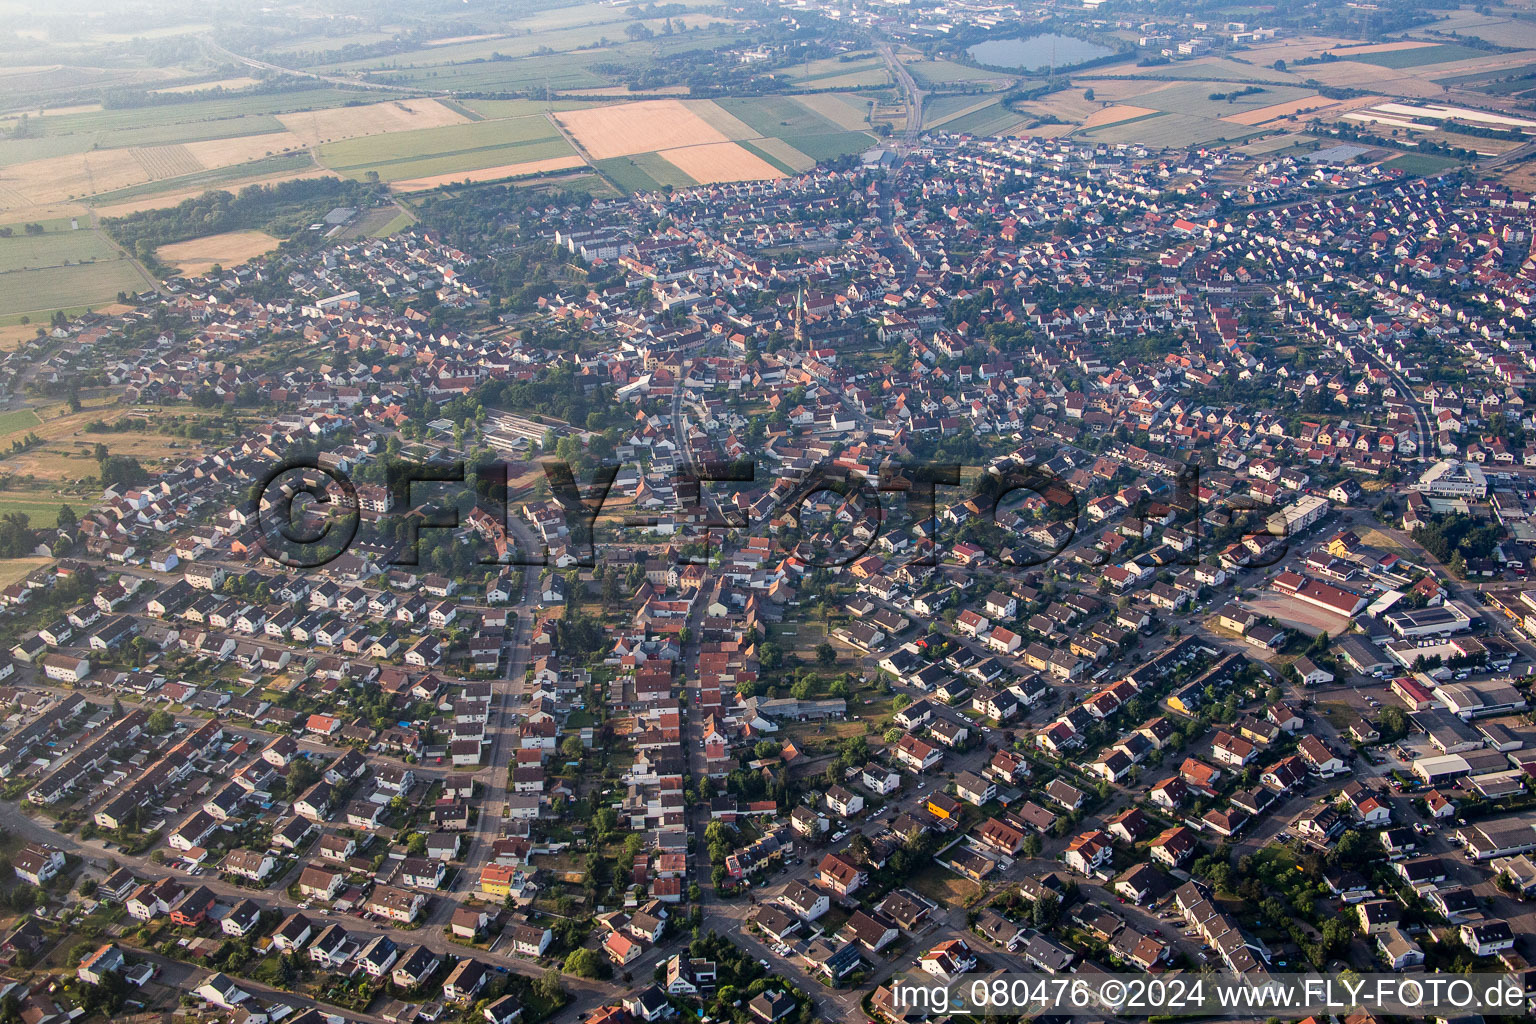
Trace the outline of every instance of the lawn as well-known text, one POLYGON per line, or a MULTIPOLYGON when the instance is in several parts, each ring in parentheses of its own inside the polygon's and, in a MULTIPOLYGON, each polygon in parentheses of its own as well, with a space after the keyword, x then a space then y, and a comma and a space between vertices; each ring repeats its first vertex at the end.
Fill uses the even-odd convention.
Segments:
MULTIPOLYGON (((32 527, 47 527, 55 524, 61 505, 68 503, 78 516, 89 510, 91 503, 87 498, 77 495, 61 496, 39 491, 20 491, 0 490, 0 515, 16 512, 26 514, 32 527)), ((0 565, 10 564, 7 560, 0 560, 0 565)))
POLYGON ((40 425, 41 421, 33 409, 19 409, 0 413, 0 437, 14 433, 31 429, 40 425))
POLYGON ((934 863, 908 878, 907 886, 917 892, 942 906, 961 906, 983 890, 979 884, 934 863))
POLYGON ((29 557, 0 560, 0 587, 7 587, 22 580, 33 571, 51 563, 53 559, 45 557, 29 557))
POLYGON ((1340 55, 1345 59, 1392 69, 1405 69, 1440 63, 1447 63, 1491 56, 1491 52, 1459 44, 1438 44, 1432 46, 1383 51, 1354 55, 1349 55, 1347 51, 1340 55))

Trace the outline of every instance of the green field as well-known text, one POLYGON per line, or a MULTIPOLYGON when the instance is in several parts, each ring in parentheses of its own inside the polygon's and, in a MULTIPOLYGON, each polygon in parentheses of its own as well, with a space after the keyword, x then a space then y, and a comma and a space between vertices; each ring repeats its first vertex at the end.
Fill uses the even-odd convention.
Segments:
MULTIPOLYGON (((554 90, 597 88, 613 84, 610 80, 589 70, 581 55, 558 54, 533 56, 510 61, 487 61, 455 66, 431 66, 374 72, 369 75, 372 81, 429 88, 465 91, 512 92, 549 87, 554 90)), ((593 51, 598 55, 607 51, 593 51)))
POLYGON ((658 153, 635 154, 632 159, 646 175, 662 186, 688 187, 697 183, 693 178, 671 163, 658 153))
POLYGON ((883 58, 871 51, 862 51, 793 65, 783 69, 793 83, 798 85, 884 66, 883 58))
POLYGON ((0 274, 0 317, 16 318, 22 314, 31 314, 34 321, 40 319, 39 314, 50 313, 57 309, 72 310, 112 303, 120 291, 136 291, 144 287, 144 282, 131 262, 125 259, 34 270, 19 270, 0 274))
POLYGON ((660 188, 661 184, 649 175, 634 157, 617 157, 594 162, 596 168, 622 190, 629 192, 652 191, 660 188))
POLYGON ((1260 87, 1264 91, 1230 100, 1225 99, 1211 100, 1210 95, 1236 92, 1251 87, 1247 84, 1219 82, 1191 82, 1165 87, 1136 96, 1133 101, 1134 105, 1168 112, 1214 118, 1224 117, 1267 106, 1291 101, 1313 94, 1313 90, 1288 86, 1268 85, 1260 87))
POLYGON ((13 225, 13 236, 6 238, 0 236, 0 274, 31 269, 47 268, 86 262, 119 259, 119 254, 103 236, 87 227, 81 230, 70 230, 66 222, 59 231, 58 226, 41 235, 26 235, 20 225, 13 225))
MULTIPOLYGON (((664 65, 692 52, 746 44, 750 37, 735 31, 710 31, 684 32, 640 41, 626 41, 602 48, 555 54, 541 52, 502 60, 484 59, 461 64, 437 63, 442 54, 432 49, 394 56, 391 63, 400 65, 411 56, 423 62, 410 66, 394 66, 367 72, 373 81, 435 89, 470 91, 532 91, 595 88, 618 84, 623 71, 664 65)), ((614 38, 623 39, 622 26, 611 26, 614 38)))
POLYGON ((788 97, 763 96, 759 97, 736 97, 717 100, 717 104, 764 136, 783 137, 794 135, 832 133, 844 130, 837 124, 788 97))
POLYGON ((1031 119, 1007 109, 998 101, 946 121, 943 125, 943 131, 960 134, 965 133, 981 136, 1001 135, 1031 119))
MULTIPOLYGON (((155 127, 186 126, 198 122, 239 118, 372 102, 377 100, 352 91, 323 88, 319 89, 223 97, 211 100, 44 116, 31 119, 32 130, 40 134, 53 135, 94 132, 143 132, 155 127)), ((200 136, 204 138, 230 137, 271 130, 267 128, 249 128, 237 122, 222 134, 200 136)))
POLYGON ((1344 59, 1394 69, 1405 69, 1434 64, 1466 60, 1495 55, 1488 51, 1458 44, 1438 44, 1430 46, 1355 55, 1341 54, 1344 59))
MULTIPOLYGON (((1511 78, 1520 79, 1524 76, 1536 74, 1536 63, 1498 69, 1472 72, 1434 79, 1435 84, 1454 86, 1468 86, 1480 82, 1488 82, 1498 79, 1511 78)), ((1524 84, 1525 88, 1536 87, 1536 83, 1527 80, 1524 84)), ((1517 83, 1500 83, 1510 85, 1517 83)))
MULTIPOLYGON (((819 161, 865 150, 875 143, 876 137, 872 133, 847 130, 823 115, 788 97, 764 97, 717 99, 717 104, 766 138, 781 140, 810 159, 819 161)), ((774 164, 793 163, 788 158, 793 154, 781 154, 774 164)))
POLYGON ((1409 175, 1432 175, 1458 165, 1461 161, 1454 158, 1430 154, 1405 154, 1384 162, 1382 166, 1388 169, 1400 170, 1409 175))
MULTIPOLYGON (((1110 74, 1102 77, 1135 78, 1208 81, 1220 83, 1236 81, 1257 81, 1262 83, 1295 84, 1304 76, 1222 58, 1212 58, 1192 61, 1179 61, 1168 64, 1148 67, 1135 67, 1133 71, 1121 74, 1110 74)), ((1231 86, 1224 86, 1221 91, 1227 91, 1231 86)), ((1297 70, 1303 72, 1307 69, 1303 67, 1297 70)))
POLYGON ((322 146, 319 158, 328 167, 360 181, 372 170, 384 181, 398 181, 571 155, 575 153, 545 116, 533 116, 499 120, 489 120, 344 140, 322 146))
POLYGON ((797 169, 779 157, 769 152, 760 145, 765 140, 751 140, 737 143, 769 163, 777 169, 787 174, 799 173, 797 169))
POLYGON ((1077 136, 1099 142, 1139 144, 1151 147, 1180 148, 1220 141, 1237 142, 1268 133, 1269 129, 1251 128, 1210 118, 1174 113, 1163 113, 1103 126, 1082 132, 1077 136))
POLYGON ((970 84, 992 82, 1001 84, 1011 79, 1006 73, 973 67, 945 60, 919 60, 904 62, 917 83, 924 88, 933 88, 956 83, 970 84))
POLYGON ((799 152, 816 161, 830 160, 845 155, 863 152, 878 144, 878 139, 872 133, 856 132, 838 132, 826 134, 784 137, 783 141, 799 152))

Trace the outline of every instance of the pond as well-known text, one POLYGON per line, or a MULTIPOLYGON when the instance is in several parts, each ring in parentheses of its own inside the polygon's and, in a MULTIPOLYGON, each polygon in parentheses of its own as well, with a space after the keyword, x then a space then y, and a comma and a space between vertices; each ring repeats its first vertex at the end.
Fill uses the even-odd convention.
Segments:
POLYGON ((1021 71, 1049 70, 1052 66, 1062 68, 1109 56, 1117 51, 1080 38, 1053 33, 1046 33, 1032 36, 989 40, 972 45, 967 52, 973 59, 985 65, 1021 71))

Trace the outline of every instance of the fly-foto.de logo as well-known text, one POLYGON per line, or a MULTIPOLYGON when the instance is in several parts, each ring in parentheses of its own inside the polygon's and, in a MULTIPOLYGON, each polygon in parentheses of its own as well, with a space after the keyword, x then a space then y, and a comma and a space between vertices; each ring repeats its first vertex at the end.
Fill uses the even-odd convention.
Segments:
MULTIPOLYGON (((873 551, 882 536, 900 534, 911 564, 937 566, 947 546, 963 545, 969 560, 1020 569, 1046 564, 1078 545, 1082 506, 1073 483, 1044 466, 968 467, 955 463, 886 463, 876 472, 860 472, 828 462, 797 473, 773 473, 766 500, 752 501, 749 512, 704 488, 709 482, 759 488, 759 466, 750 460, 673 468, 667 483, 674 498, 671 509, 637 510, 633 501, 614 497, 621 466, 597 463, 581 484, 571 463, 552 458, 537 463, 569 565, 592 567, 601 555, 600 525, 616 535, 684 531, 702 539, 706 550, 683 558, 707 564, 712 548, 770 533, 780 553, 809 569, 842 569, 855 565, 873 551), (838 515, 828 522, 822 514, 831 506, 838 515)), ((346 472, 310 457, 296 457, 274 464, 251 487, 244 511, 263 553, 286 568, 324 567, 359 544, 370 524, 369 545, 391 566, 419 566, 423 536, 433 531, 461 531, 469 518, 478 533, 499 541, 475 559, 482 564, 547 566, 549 530, 528 531, 509 502, 509 465, 501 462, 416 462, 394 459, 383 465, 385 483, 358 486, 346 472), (444 497, 472 495, 471 511, 444 497)), ((1201 562, 1200 467, 1190 464, 1174 478, 1147 482, 1136 499, 1120 496, 1127 519, 1135 519, 1138 505, 1158 507, 1167 521, 1183 517, 1188 542, 1169 553, 1169 564, 1189 566, 1201 562)), ((1244 506, 1241 496, 1227 496, 1245 520, 1229 529, 1227 539, 1250 543, 1249 567, 1271 566, 1286 556, 1289 517, 1244 506)))

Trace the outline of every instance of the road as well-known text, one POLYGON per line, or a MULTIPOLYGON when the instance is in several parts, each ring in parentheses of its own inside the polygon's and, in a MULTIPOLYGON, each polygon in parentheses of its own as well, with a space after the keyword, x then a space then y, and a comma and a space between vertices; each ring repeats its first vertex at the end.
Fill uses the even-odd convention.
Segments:
POLYGON ((202 36, 200 41, 204 47, 225 58, 255 69, 308 78, 332 84, 377 91, 410 93, 413 97, 424 94, 437 95, 447 95, 446 91, 416 86, 400 86, 335 75, 328 75, 300 69, 286 67, 236 53, 222 46, 208 36, 202 36))
POLYGON ((901 140, 903 147, 908 148, 914 146, 922 130, 924 93, 918 86, 910 72, 902 62, 897 59, 890 44, 880 43, 877 48, 896 82, 904 93, 907 107, 906 127, 901 140))

